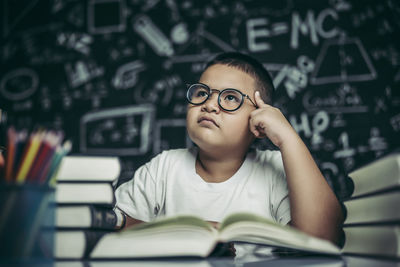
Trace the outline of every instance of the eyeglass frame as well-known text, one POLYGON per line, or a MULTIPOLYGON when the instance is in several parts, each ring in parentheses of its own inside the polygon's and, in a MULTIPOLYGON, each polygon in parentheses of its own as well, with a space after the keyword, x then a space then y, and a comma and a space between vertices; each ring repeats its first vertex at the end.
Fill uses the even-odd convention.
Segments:
POLYGON ((257 109, 259 107, 253 102, 249 96, 249 95, 243 93, 239 90, 234 88, 226 88, 221 90, 215 89, 210 88, 209 86, 203 83, 194 83, 192 84, 186 84, 187 87, 186 98, 189 103, 195 105, 201 105, 205 103, 210 97, 214 91, 218 92, 218 106, 222 109, 226 111, 231 112, 238 110, 242 105, 244 101, 246 97, 257 109), (230 110, 223 107, 220 103, 220 97, 223 92, 228 90, 233 91, 235 91, 241 94, 242 96, 241 102, 237 108, 230 110), (199 85, 203 86, 207 88, 209 92, 207 95, 207 98, 203 101, 199 103, 193 103, 189 98, 189 89, 195 85, 199 85))

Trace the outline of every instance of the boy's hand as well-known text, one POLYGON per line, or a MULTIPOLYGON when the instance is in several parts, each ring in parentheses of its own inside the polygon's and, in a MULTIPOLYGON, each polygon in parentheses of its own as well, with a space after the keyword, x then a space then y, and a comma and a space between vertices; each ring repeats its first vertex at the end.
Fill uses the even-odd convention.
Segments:
POLYGON ((255 91, 255 99, 258 109, 254 110, 250 115, 250 131, 258 138, 263 138, 268 137, 274 145, 280 148, 285 140, 289 140, 290 136, 297 133, 295 131, 279 109, 267 104, 262 100, 258 91, 255 91))

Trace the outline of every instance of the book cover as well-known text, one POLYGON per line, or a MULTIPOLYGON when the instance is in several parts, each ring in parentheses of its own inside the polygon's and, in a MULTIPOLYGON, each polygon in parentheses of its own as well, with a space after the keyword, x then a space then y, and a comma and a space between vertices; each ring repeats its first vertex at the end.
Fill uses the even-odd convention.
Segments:
POLYGON ((53 258, 58 259, 83 259, 87 258, 90 252, 101 237, 110 231, 94 230, 89 229, 71 230, 53 230, 43 229, 40 234, 40 238, 43 246, 54 246, 53 254, 53 258))
POLYGON ((347 175, 353 180, 354 186, 354 191, 352 197, 360 196, 366 194, 400 186, 400 153, 394 153, 381 158, 374 161, 351 172, 347 175))
POLYGON ((344 223, 347 224, 360 224, 383 223, 400 222, 400 214, 398 206, 400 202, 400 190, 394 190, 396 191, 391 191, 359 198, 348 200, 343 203, 346 210, 346 217, 344 223))
POLYGON ((60 166, 57 172, 56 177, 57 181, 99 181, 110 182, 115 180, 119 177, 121 170, 121 166, 118 157, 84 156, 74 156, 68 155, 63 158, 61 162, 60 166))
POLYGON ((374 226, 364 226, 344 227, 345 239, 344 247, 342 249, 343 253, 348 253, 372 256, 382 256, 387 257, 400 258, 400 225, 376 225, 374 226))
POLYGON ((59 204, 96 204, 109 205, 114 202, 114 193, 112 185, 109 183, 85 183, 57 183, 55 195, 55 202, 59 204))

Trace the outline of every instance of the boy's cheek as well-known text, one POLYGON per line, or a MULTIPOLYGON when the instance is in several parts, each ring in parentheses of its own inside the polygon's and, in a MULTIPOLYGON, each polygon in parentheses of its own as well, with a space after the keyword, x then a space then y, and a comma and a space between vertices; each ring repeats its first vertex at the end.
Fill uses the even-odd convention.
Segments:
POLYGON ((188 111, 186 115, 186 129, 189 135, 190 136, 192 132, 196 131, 194 130, 196 122, 195 120, 196 120, 195 116, 192 111, 188 111))
POLYGON ((187 125, 195 119, 195 116, 193 108, 188 107, 186 114, 186 121, 187 125))

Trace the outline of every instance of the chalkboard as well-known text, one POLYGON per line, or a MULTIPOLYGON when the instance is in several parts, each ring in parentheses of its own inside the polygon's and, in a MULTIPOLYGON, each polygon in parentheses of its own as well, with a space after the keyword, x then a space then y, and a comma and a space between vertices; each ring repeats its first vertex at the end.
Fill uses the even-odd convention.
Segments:
POLYGON ((73 141, 73 153, 120 156, 124 164, 125 178, 129 179, 135 169, 164 149, 192 146, 185 129, 185 84, 196 81, 208 60, 219 52, 236 50, 248 53, 259 59, 271 73, 276 89, 276 103, 308 146, 329 183, 340 198, 350 193, 346 183, 346 173, 399 147, 400 114, 400 2, 395 0, 373 1, 337 0, 305 1, 283 0, 278 1, 182 0, 88 0, 84 1, 64 0, 3 0, 1 6, 1 44, 0 100, 4 124, 53 127, 64 130, 67 138, 73 141))

